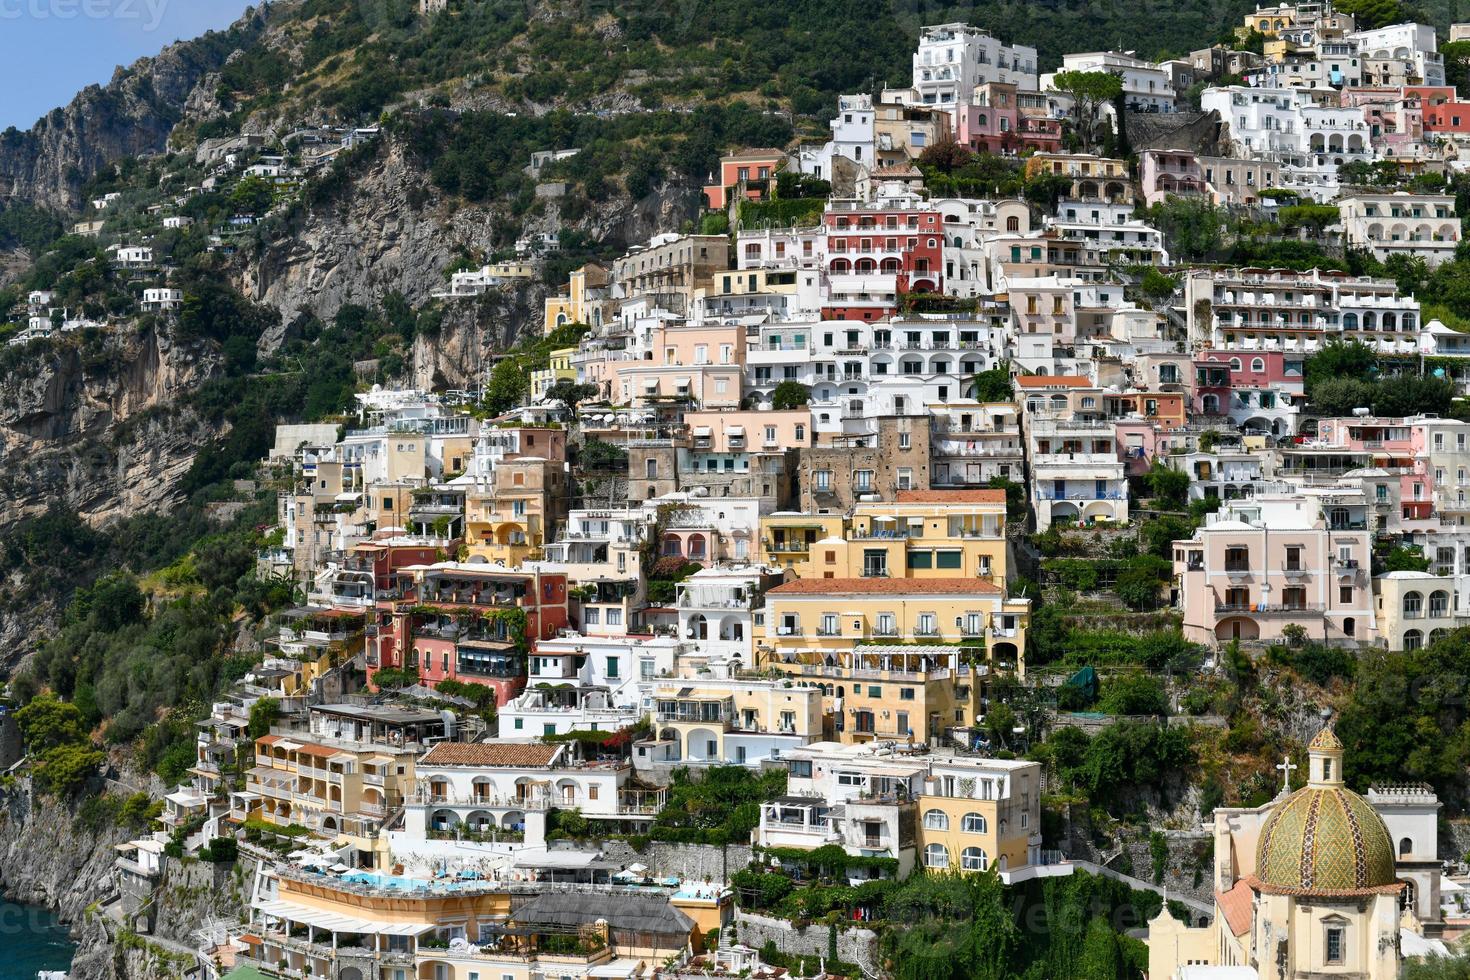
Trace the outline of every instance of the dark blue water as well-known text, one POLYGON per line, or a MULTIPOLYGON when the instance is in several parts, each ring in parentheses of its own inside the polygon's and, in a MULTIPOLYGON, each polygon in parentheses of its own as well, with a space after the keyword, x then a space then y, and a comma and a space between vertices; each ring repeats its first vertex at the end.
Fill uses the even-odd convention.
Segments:
POLYGON ((0 951, 0 980, 35 980, 38 970, 69 970, 76 947, 68 937, 66 928, 58 924, 52 914, 46 909, 0 901, 0 951))

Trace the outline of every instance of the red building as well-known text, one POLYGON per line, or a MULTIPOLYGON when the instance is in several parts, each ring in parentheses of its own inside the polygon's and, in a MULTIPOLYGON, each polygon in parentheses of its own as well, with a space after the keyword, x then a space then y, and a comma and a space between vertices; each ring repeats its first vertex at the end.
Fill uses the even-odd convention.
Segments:
POLYGON ((397 587, 377 603, 377 624, 367 632, 366 655, 369 681, 382 668, 409 668, 417 671, 422 683, 432 687, 446 679, 485 685, 495 690, 497 705, 503 705, 522 691, 526 684, 527 658, 540 640, 551 638, 569 625, 567 585, 565 574, 513 571, 493 566, 459 563, 408 566, 397 572, 397 587))
POLYGON ((898 313, 904 293, 942 292, 943 244, 942 216, 914 195, 882 198, 871 204, 835 201, 824 215, 827 238, 827 270, 828 300, 821 311, 824 320, 876 321, 898 313))

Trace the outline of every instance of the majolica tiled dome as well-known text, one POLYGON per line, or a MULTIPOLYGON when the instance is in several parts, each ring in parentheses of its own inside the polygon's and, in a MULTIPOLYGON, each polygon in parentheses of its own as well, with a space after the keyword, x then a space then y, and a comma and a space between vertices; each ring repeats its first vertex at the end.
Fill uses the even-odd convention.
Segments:
POLYGON ((1342 896, 1397 889, 1394 850, 1389 833, 1381 817, 1364 798, 1343 786, 1339 777, 1342 745, 1330 728, 1325 726, 1309 746, 1313 777, 1308 785, 1277 802, 1263 826, 1257 847, 1256 878, 1263 891, 1300 895, 1342 896), (1336 763, 1322 779, 1322 760, 1326 757, 1336 763))

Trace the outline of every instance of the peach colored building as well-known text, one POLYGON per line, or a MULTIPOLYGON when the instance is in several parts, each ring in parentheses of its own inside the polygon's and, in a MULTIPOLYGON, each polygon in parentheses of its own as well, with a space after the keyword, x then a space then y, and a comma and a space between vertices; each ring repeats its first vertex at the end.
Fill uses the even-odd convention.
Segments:
POLYGON ((723 210, 734 196, 742 196, 748 200, 764 200, 771 196, 771 183, 788 158, 782 150, 771 148, 756 148, 721 157, 718 183, 705 186, 703 190, 707 206, 713 210, 723 210))
POLYGON ((810 409, 802 408, 788 411, 695 411, 685 413, 684 420, 689 429, 692 449, 697 452, 734 453, 761 451, 779 451, 792 448, 805 448, 812 445, 813 434, 810 409))
POLYGON ((1232 641, 1279 641, 1288 625, 1301 625, 1312 640, 1352 644, 1371 642, 1376 629, 1374 603, 1369 577, 1371 538, 1367 525, 1369 505, 1360 490, 1338 488, 1308 489, 1298 493, 1258 493, 1253 499, 1229 501, 1190 539, 1173 542, 1177 606, 1181 609, 1186 639, 1218 646, 1232 641))

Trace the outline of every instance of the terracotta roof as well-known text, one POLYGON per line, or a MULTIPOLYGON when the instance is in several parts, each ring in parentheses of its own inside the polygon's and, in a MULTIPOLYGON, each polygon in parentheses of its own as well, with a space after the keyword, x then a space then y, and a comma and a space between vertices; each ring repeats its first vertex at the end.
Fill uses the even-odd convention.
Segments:
POLYGON ((1232 933, 1236 936, 1243 936, 1250 928, 1253 897, 1249 883, 1243 879, 1238 881, 1229 891, 1216 893, 1216 902, 1221 910, 1232 933))
POLYGON ((896 503, 1006 503, 1006 491, 1002 489, 988 489, 947 490, 897 490, 896 503))
POLYGON ((1015 378, 1015 383, 1022 388, 1058 387, 1087 387, 1091 385, 1087 378, 1079 376, 1022 375, 1015 378))
POLYGON ((920 594, 939 595, 950 594, 961 595, 981 593, 999 593, 1000 589, 990 582, 976 578, 955 577, 927 579, 875 578, 796 579, 770 590, 768 594, 786 595, 863 594, 888 595, 920 594))
POLYGON ((419 764, 426 766, 533 767, 549 765, 560 751, 561 746, 530 743, 440 743, 435 745, 419 760, 419 764))

